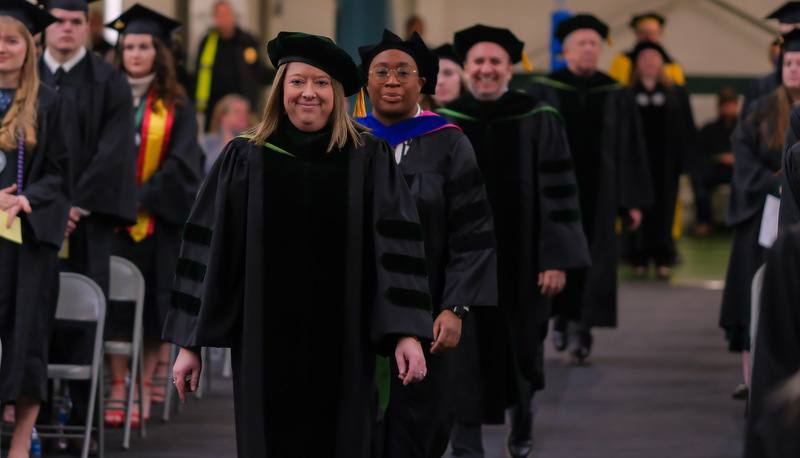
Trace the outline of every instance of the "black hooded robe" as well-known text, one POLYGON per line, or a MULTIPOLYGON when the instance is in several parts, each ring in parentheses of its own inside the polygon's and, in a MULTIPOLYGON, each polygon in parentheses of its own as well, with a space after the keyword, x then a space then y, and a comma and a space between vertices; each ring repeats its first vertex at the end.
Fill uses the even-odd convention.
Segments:
POLYGON ((424 270, 423 234, 412 197, 385 142, 363 134, 365 145, 324 153, 330 135, 320 143, 304 144, 313 135, 297 134, 287 121, 264 147, 240 137, 229 143, 202 186, 185 228, 172 302, 163 337, 183 347, 223 346, 232 348, 238 457, 288 457, 313 455, 346 458, 369 457, 377 407, 375 383, 375 354, 391 355, 399 335, 432 338, 431 302, 424 270))
POLYGON ((732 149, 735 159, 726 222, 734 231, 733 241, 722 300, 719 325, 728 331, 729 349, 735 351, 748 350, 751 303, 751 282, 758 268, 763 264, 765 250, 758 242, 763 211, 766 197, 779 183, 777 173, 781 165, 781 151, 768 146, 771 138, 765 137, 762 120, 775 109, 775 94, 760 98, 751 104, 748 117, 737 125, 732 141, 732 149))
POLYGON ((629 209, 645 209, 653 202, 652 191, 640 120, 632 97, 628 89, 600 71, 588 78, 579 78, 565 68, 546 77, 535 77, 527 92, 543 100, 558 110, 564 118, 570 150, 575 161, 575 172, 579 189, 583 228, 589 243, 592 265, 587 268, 571 269, 567 274, 567 283, 563 292, 554 298, 553 305, 555 314, 588 326, 615 327, 617 323, 617 236, 615 230, 617 217, 622 215, 624 221, 629 209))
MULTIPOLYGON (((40 86, 37 119, 37 144, 33 151, 25 151, 22 195, 27 196, 32 208, 32 214, 21 212, 23 244, 18 245, 5 239, 0 239, 0 337, 3 347, 2 364, 0 368, 0 402, 15 401, 21 395, 43 400, 48 398, 47 381, 48 348, 54 322, 59 289, 58 253, 66 228, 70 206, 70 153, 64 140, 63 118, 67 113, 59 95, 45 86, 40 86)), ((0 152, 7 157, 6 167, 0 174, 0 187, 5 188, 17 182, 17 150, 0 152)))
POLYGON ((497 242, 499 307, 478 309, 468 317, 467 322, 473 321, 463 333, 458 351, 462 353, 465 369, 479 374, 469 373, 460 380, 456 417, 461 424, 504 423, 506 408, 516 404, 526 405, 534 391, 544 389, 543 345, 550 311, 550 300, 541 295, 537 282, 539 273, 549 270, 561 270, 588 266, 589 260, 586 239, 581 227, 573 164, 560 115, 553 108, 528 95, 509 90, 495 102, 480 102, 468 93, 438 111, 460 127, 472 144, 492 208, 497 242), (478 356, 468 354, 477 347, 478 356))

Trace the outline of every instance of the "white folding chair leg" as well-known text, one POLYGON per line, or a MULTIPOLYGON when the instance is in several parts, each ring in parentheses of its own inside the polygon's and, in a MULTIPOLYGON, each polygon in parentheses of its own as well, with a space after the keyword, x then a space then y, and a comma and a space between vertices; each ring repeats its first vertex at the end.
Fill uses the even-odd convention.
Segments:
POLYGON ((232 375, 232 365, 231 348, 225 348, 224 350, 223 367, 221 375, 225 378, 230 378, 232 375))

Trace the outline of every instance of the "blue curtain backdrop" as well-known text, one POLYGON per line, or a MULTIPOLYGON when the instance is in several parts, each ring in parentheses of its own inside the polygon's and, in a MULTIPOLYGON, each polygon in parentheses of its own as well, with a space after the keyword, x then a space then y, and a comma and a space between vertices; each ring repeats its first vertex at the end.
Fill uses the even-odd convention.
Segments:
MULTIPOLYGON (((360 63, 357 47, 380 41, 384 28, 391 28, 392 19, 391 14, 391 0, 338 0, 337 5, 336 30, 336 42, 352 56, 356 63, 360 63)), ((350 97, 350 107, 354 105, 356 97, 350 97)), ((371 108, 367 99, 367 107, 368 113, 371 108)), ((394 31, 400 35, 405 32, 399 31, 394 31)))

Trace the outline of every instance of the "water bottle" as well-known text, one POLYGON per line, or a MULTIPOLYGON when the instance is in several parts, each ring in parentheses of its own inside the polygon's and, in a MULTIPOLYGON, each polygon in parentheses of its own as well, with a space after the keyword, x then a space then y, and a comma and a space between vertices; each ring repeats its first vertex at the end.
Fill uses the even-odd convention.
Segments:
MULTIPOLYGON (((64 434, 64 425, 68 424, 71 417, 71 413, 73 406, 70 395, 66 395, 63 400, 59 408, 58 419, 60 428, 59 431, 64 434)), ((68 448, 69 444, 66 438, 59 438, 57 445, 59 450, 65 450, 68 448)))
POLYGON ((31 440, 30 457, 42 457, 42 446, 40 438, 34 425, 31 436, 31 440))

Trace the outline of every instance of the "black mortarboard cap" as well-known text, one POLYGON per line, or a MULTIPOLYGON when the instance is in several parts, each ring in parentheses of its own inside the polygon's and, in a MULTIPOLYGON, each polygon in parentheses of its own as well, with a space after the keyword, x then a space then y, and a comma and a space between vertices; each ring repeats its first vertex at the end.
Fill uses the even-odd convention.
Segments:
POLYGON ((589 14, 578 14, 570 18, 564 20, 560 22, 555 32, 555 37, 563 43, 564 39, 573 32, 580 29, 590 29, 594 30, 604 39, 608 38, 609 27, 604 23, 594 16, 589 14))
POLYGON ((88 4, 98 0, 38 0, 39 4, 43 5, 45 9, 49 10, 52 9, 61 9, 71 11, 81 11, 88 12, 88 4))
POLYGON ((657 13, 653 12, 647 12, 633 16, 629 24, 631 28, 636 28, 641 21, 649 19, 657 21, 662 27, 666 21, 664 17, 657 13))
POLYGON ((786 34, 782 35, 781 44, 781 50, 783 53, 788 52, 800 52, 800 29, 794 29, 786 34))
POLYGON ((165 43, 170 43, 171 32, 182 24, 179 22, 137 3, 130 8, 117 18, 106 25, 122 34, 146 34, 158 38, 165 43))
POLYGON ((331 38, 296 32, 284 32, 279 33, 277 37, 268 43, 268 55, 272 64, 276 68, 283 64, 291 62, 302 62, 316 67, 327 73, 334 79, 342 84, 346 97, 355 94, 367 82, 367 76, 355 63, 350 55, 336 44, 331 38))
POLYGON ((396 49, 404 52, 410 55, 414 60, 418 68, 419 76, 427 79, 420 92, 427 94, 434 94, 437 82, 439 67, 439 59, 427 46, 417 32, 414 32, 409 39, 404 41, 397 35, 386 29, 384 29, 382 40, 376 44, 358 47, 358 51, 361 58, 361 69, 368 74, 369 67, 375 56, 388 49, 396 49))
POLYGON ((35 35, 43 30, 51 24, 57 21, 55 17, 33 4, 25 0, 0 0, 0 15, 4 15, 12 17, 22 22, 32 35, 35 35))
POLYGON ((462 57, 462 61, 465 60, 468 52, 475 44, 482 42, 491 42, 497 44, 507 51, 513 64, 523 61, 526 69, 531 70, 530 64, 524 52, 524 42, 520 41, 509 29, 492 27, 478 24, 469 28, 456 32, 454 36, 454 48, 457 54, 462 57))
POLYGON ((631 61, 635 64, 638 57, 641 52, 647 49, 651 49, 657 51, 662 57, 665 63, 669 62, 671 61, 669 57, 666 52, 659 44, 650 42, 641 42, 636 45, 631 53, 631 61))
POLYGON ((454 62, 460 66, 463 66, 463 60, 455 51, 452 44, 447 43, 433 49, 432 52, 440 59, 446 59, 450 60, 454 62))
POLYGON ((789 1, 768 15, 765 19, 777 19, 780 23, 791 24, 800 23, 800 1, 789 1))

